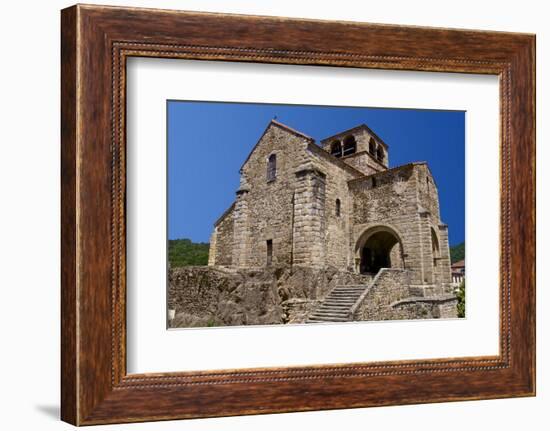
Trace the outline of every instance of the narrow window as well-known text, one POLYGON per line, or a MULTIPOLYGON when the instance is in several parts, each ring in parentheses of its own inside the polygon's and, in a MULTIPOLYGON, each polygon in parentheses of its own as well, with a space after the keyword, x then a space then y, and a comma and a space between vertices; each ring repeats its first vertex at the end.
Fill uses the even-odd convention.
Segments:
POLYGON ((340 217, 341 213, 341 203, 340 199, 336 199, 336 204, 335 211, 336 217, 340 217))
POLYGON ((276 179, 277 161, 276 154, 271 154, 268 159, 267 170, 267 181, 270 182, 275 180, 276 179))
POLYGON ((377 152, 377 157, 378 161, 383 162, 384 158, 384 151, 381 146, 379 146, 377 152))
POLYGON ((374 138, 371 137, 369 141, 369 153, 374 156, 376 153, 376 144, 374 138))
POLYGON ((377 182, 376 178, 373 177, 372 180, 372 188, 375 188, 377 186, 377 182))
POLYGON ((347 156, 355 153, 356 151, 356 141, 354 137, 352 136, 347 136, 344 141, 343 156, 347 156))
POLYGON ((435 268, 437 265, 438 260, 440 257, 440 252, 439 241, 436 234, 434 229, 432 227, 431 230, 432 247, 433 259, 433 264, 435 268))
POLYGON ((330 151, 332 155, 338 158, 340 158, 342 155, 342 147, 340 141, 336 140, 331 144, 331 146, 330 151))
POLYGON ((272 239, 270 239, 266 241, 267 249, 267 257, 266 262, 267 266, 271 266, 272 262, 273 252, 273 244, 272 239))

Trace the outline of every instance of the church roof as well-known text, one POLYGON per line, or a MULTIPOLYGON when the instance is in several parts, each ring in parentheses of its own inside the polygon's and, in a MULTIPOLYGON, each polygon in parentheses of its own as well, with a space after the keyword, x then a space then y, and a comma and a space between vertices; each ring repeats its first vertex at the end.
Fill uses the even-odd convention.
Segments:
MULTIPOLYGON (((359 179, 365 177, 365 174, 355 168, 342 160, 334 156, 317 144, 314 138, 274 119, 272 119, 254 146, 241 166, 241 170, 242 170, 261 141, 267 132, 272 127, 277 127, 296 136, 304 139, 309 142, 308 148, 312 151, 345 170, 346 170, 359 179)), ((351 129, 346 130, 321 141, 321 143, 338 136, 347 134, 359 129, 364 129, 382 143, 387 149, 387 145, 369 128, 364 123, 351 129)))
POLYGON ((282 129, 296 136, 300 137, 313 143, 315 142, 315 139, 301 132, 273 119, 272 119, 250 152, 246 159, 241 166, 241 170, 244 167, 259 144, 269 129, 274 126, 282 129))
POLYGON ((273 118, 270 123, 288 131, 296 135, 304 138, 313 142, 315 141, 315 139, 297 130, 292 128, 289 126, 277 121, 273 118))

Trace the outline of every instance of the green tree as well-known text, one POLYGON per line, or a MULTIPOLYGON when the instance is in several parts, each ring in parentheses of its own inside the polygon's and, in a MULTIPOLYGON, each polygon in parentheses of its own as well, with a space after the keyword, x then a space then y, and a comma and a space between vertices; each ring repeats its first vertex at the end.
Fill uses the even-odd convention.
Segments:
POLYGON ((204 266, 208 264, 209 244, 207 243, 195 243, 185 237, 184 239, 169 240, 168 245, 168 257, 171 268, 186 266, 204 266))
POLYGON ((465 256, 465 243, 463 242, 454 246, 450 247, 450 253, 451 263, 455 263, 461 260, 464 260, 465 256))

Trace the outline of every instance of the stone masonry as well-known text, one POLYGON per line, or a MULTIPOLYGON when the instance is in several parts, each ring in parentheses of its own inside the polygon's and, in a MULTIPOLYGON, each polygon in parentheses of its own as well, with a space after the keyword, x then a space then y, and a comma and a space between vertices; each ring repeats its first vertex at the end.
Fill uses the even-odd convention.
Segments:
POLYGON ((352 274, 363 275, 372 282, 365 283, 363 291, 357 286, 334 292, 325 306, 327 321, 362 320, 439 317, 457 317, 452 307, 456 302, 452 289, 447 225, 441 221, 437 185, 426 162, 414 162, 389 168, 389 147, 365 124, 324 139, 318 144, 310 137, 279 122, 272 120, 240 169, 240 182, 235 201, 215 223, 210 243, 209 267, 237 271, 275 267, 324 269, 329 267, 352 274), (347 292, 356 296, 339 300, 347 292))

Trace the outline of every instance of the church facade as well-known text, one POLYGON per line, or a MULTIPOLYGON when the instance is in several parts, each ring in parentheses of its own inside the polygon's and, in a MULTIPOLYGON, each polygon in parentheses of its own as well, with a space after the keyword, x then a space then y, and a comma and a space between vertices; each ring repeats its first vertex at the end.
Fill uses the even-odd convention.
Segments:
POLYGON ((209 265, 230 268, 259 268, 273 266, 300 266, 316 268, 332 267, 352 273, 376 276, 383 268, 407 271, 407 282, 421 297, 431 292, 451 292, 451 274, 447 225, 441 221, 437 185, 426 162, 414 162, 389 168, 389 146, 364 124, 323 139, 318 145, 314 139, 277 121, 272 120, 240 169, 240 183, 234 203, 216 220, 210 243, 209 265))

